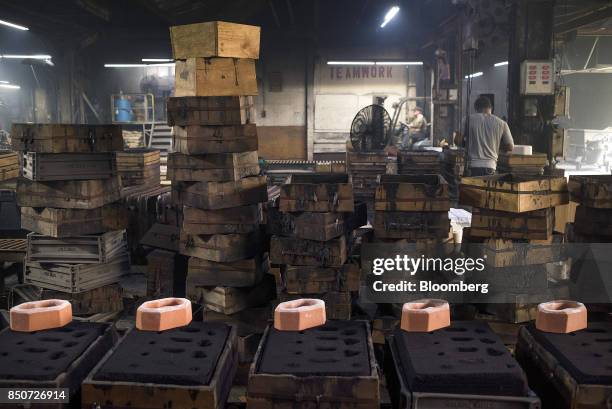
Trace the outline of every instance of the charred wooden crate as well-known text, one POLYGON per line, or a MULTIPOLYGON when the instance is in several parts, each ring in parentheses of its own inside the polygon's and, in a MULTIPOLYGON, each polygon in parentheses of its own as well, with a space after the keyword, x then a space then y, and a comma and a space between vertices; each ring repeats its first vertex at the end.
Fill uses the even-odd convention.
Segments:
POLYGON ((375 203, 375 211, 388 211, 395 212, 399 211, 428 212, 436 211, 443 212, 448 212, 450 205, 448 185, 444 179, 439 175, 429 174, 423 175, 381 175, 379 178, 379 185, 376 190, 375 203))
POLYGON ((385 353, 385 374, 393 408, 408 408, 412 409, 457 407, 464 408, 511 408, 540 409, 540 400, 529 389, 525 374, 498 337, 486 323, 478 321, 455 321, 447 328, 427 333, 407 332, 397 327, 387 341, 388 353, 385 353))
POLYGON ((160 249, 156 249, 147 254, 147 269, 146 273, 147 277, 146 290, 147 296, 162 298, 167 297, 172 297, 174 294, 174 273, 176 265, 176 253, 160 249))
POLYGON ((266 329, 249 373, 247 393, 247 408, 260 408, 291 407, 296 409, 318 407, 351 408, 379 408, 380 402, 378 368, 375 360, 369 325, 366 321, 339 321, 331 320, 322 326, 298 332, 277 330, 272 327, 266 329))
POLYGON ((30 262, 47 263, 57 263, 94 264, 107 262, 112 259, 117 255, 125 253, 127 249, 125 230, 118 230, 94 235, 88 235, 69 237, 59 239, 38 234, 32 233, 28 234, 28 247, 26 260, 30 262))
POLYGON ((584 206, 592 208, 601 208, 612 209, 612 175, 594 175, 584 176, 570 175, 568 186, 572 200, 584 206))
POLYGON ((346 263, 341 268, 298 266, 288 265, 281 267, 280 275, 277 280, 277 289, 280 289, 288 294, 321 294, 331 292, 357 292, 360 288, 360 280, 361 272, 359 266, 353 263, 346 263))
POLYGON ((191 57, 219 57, 242 58, 258 59, 260 44, 260 27, 256 26, 217 21, 176 26, 169 27, 173 54, 173 58, 180 59, 191 57))
POLYGON ((451 149, 450 148, 443 151, 442 160, 443 165, 446 169, 448 171, 457 178, 461 178, 464 174, 465 166, 465 149, 461 148, 451 149))
POLYGON ((354 212, 354 204, 353 189, 350 176, 346 174, 296 174, 291 176, 286 184, 281 187, 281 191, 279 207, 280 211, 285 212, 354 212))
POLYGON ((310 240, 299 239, 291 237, 272 236, 270 243, 270 259, 273 264, 283 264, 296 265, 317 266, 340 267, 346 262, 348 255, 348 247, 346 238, 343 236, 325 242, 310 240))
POLYGON ((267 254, 263 255, 258 254, 251 258, 232 262, 221 263, 202 259, 195 257, 190 257, 188 263, 187 282, 186 287, 251 287, 257 285, 263 278, 264 274, 268 274, 270 269, 270 264, 267 254))
POLYGON ((255 124, 248 124, 244 125, 214 126, 203 126, 193 125, 182 127, 174 127, 173 146, 175 151, 186 155, 209 154, 232 153, 250 151, 254 151, 258 149, 257 130, 255 124))
POLYGON ((497 166, 498 173, 509 173, 519 175, 542 175, 544 172, 544 168, 549 165, 547 154, 537 153, 530 155, 525 155, 501 153, 498 159, 498 168, 497 166))
POLYGON ((258 91, 256 78, 255 63, 253 59, 213 58, 189 58, 175 61, 175 97, 198 96, 228 96, 243 95, 248 96, 257 95, 258 91))
POLYGON ((435 174, 440 173, 442 155, 440 152, 432 151, 399 151, 397 156, 398 170, 398 174, 403 175, 412 175, 435 174))
POLYGON ((88 125, 66 124, 35 124, 17 123, 12 126, 11 136, 12 146, 14 151, 45 153, 84 153, 121 151, 123 147, 123 142, 121 126, 117 125, 88 125))
POLYGON ((256 285, 249 287, 229 287, 221 286, 211 287, 187 286, 187 297, 193 301, 201 304, 206 308, 223 314, 230 315, 251 308, 265 306, 275 297, 275 285, 274 278, 269 274, 264 274, 261 281, 256 285))
POLYGON ((17 152, 15 152, 0 150, 0 181, 6 181, 18 178, 19 176, 19 158, 17 152))
POLYGON ((126 334, 119 343, 100 360, 82 384, 82 407, 106 409, 125 407, 140 409, 193 408, 222 408, 225 404, 237 366, 236 328, 222 323, 199 322, 193 321, 187 326, 161 332, 141 331, 134 328, 126 334))
POLYGON ((116 165, 114 153, 91 153, 81 154, 77 153, 55 154, 50 154, 31 152, 24 152, 22 157, 23 167, 23 176, 29 180, 41 182, 50 181, 85 180, 104 179, 108 179, 116 174, 116 165))
POLYGON ((277 293, 277 302, 282 302, 306 298, 314 298, 323 300, 325 304, 326 316, 328 320, 350 320, 352 311, 352 301, 353 293, 349 291, 330 291, 325 293, 313 294, 290 294, 282 291, 277 293))
POLYGON ((220 262, 233 262, 254 257, 262 248, 262 238, 258 231, 246 234, 224 234, 202 235, 194 235, 181 231, 180 235, 179 252, 184 255, 192 257, 196 257, 211 261, 220 262))
MULTIPOLYGON (((180 212, 171 206, 171 187, 158 185, 152 186, 142 185, 129 187, 122 190, 123 202, 129 212, 129 221, 127 230, 129 247, 133 252, 140 242, 157 221, 164 223, 179 226, 179 222, 178 217, 180 212)), ((178 231, 175 238, 178 243, 178 231)))
POLYGON ((433 238, 438 238, 443 239, 449 237, 450 227, 450 221, 448 216, 448 212, 398 212, 376 211, 373 225, 375 234, 377 238, 393 239, 408 239, 413 240, 433 238))
POLYGON ((42 299, 63 299, 69 301, 72 306, 72 311, 73 315, 89 315, 101 313, 105 313, 119 311, 123 311, 123 292, 122 287, 117 283, 115 283, 77 293, 69 293, 55 290, 43 289, 42 294, 42 299))
POLYGON ((530 384, 548 407, 562 409, 584 409, 607 408, 612 400, 612 351, 609 346, 612 335, 612 324, 608 322, 590 322, 587 329, 567 334, 556 334, 540 332, 532 323, 520 328, 516 350, 516 357, 526 371, 530 384))
POLYGON ((117 201, 121 199, 120 182, 118 177, 114 177, 109 179, 99 180, 69 181, 43 182, 35 182, 20 178, 17 187, 17 198, 19 206, 28 207, 42 207, 76 209, 94 209, 117 201))
POLYGON ((574 227, 574 230, 577 234, 587 236, 612 236, 612 209, 586 207, 586 206, 581 205, 576 208, 574 227))
POLYGON ((180 227, 172 224, 155 223, 144 235, 140 241, 140 245, 163 249, 174 252, 179 252, 180 232, 180 227))
POLYGON ((249 152, 220 154, 196 155, 187 155, 179 153, 170 153, 168 159, 168 178, 174 181, 192 181, 215 182, 236 181, 245 177, 254 176, 258 176, 260 172, 257 150, 249 152))
POLYGON ((549 239, 543 240, 516 240, 480 238, 466 237, 466 243, 465 248, 467 253, 475 257, 483 257, 488 265, 495 267, 524 266, 549 263, 550 262, 560 261, 564 256, 564 236, 561 234, 554 234, 549 239))
POLYGON ((549 208, 520 213, 516 213, 497 211, 487 209, 473 208, 472 214, 470 234, 474 237, 499 238, 506 239, 546 240, 552 237, 555 219, 555 208, 549 208))
POLYGON ((141 148, 135 149, 128 149, 122 152, 117 152, 116 155, 117 170, 124 187, 138 185, 159 185, 160 181, 160 151, 155 149, 141 148))
POLYGON ((378 175, 387 173, 387 164, 391 163, 391 160, 385 152, 358 152, 347 149, 347 172, 351 175, 355 194, 373 195, 376 188, 378 175))
POLYGON ((122 203, 113 203, 94 209, 87 210, 81 209, 42 208, 24 207, 21 208, 21 224, 22 228, 35 232, 42 235, 58 238, 87 235, 107 232, 115 230, 119 230, 126 229, 128 224, 128 210, 122 203))
POLYGON ((25 282, 44 288, 70 293, 77 293, 94 289, 102 286, 119 282, 121 277, 130 273, 130 257, 125 251, 111 258, 104 262, 93 264, 77 264, 43 263, 26 261, 24 268, 24 278, 25 282))
POLYGON ((301 239, 320 241, 328 241, 341 236, 367 224, 367 205, 361 201, 355 204, 353 213, 330 212, 320 213, 313 212, 293 213, 284 213, 279 211, 277 207, 268 208, 267 229, 269 233, 275 235, 293 237, 301 239))
POLYGON ((251 233, 258 230, 263 217, 261 204, 250 205, 216 210, 204 210, 186 206, 183 207, 183 219, 182 230, 188 234, 202 234, 206 235, 213 234, 240 234, 251 233))
POLYGON ((569 202, 568 186, 565 177, 533 176, 519 176, 507 174, 490 176, 463 178, 461 182, 459 203, 468 206, 515 213, 521 213, 563 205, 569 202))
POLYGON ((211 182, 177 183, 173 185, 172 194, 173 203, 178 206, 188 206, 208 210, 212 210, 243 206, 265 202, 268 200, 267 184, 267 180, 265 176, 259 176, 257 177, 248 177, 237 181, 227 182, 211 182))
MULTIPOLYGON (((73 408, 74 404, 68 402, 79 401, 78 393, 85 378, 92 369, 113 346, 117 337, 112 324, 104 323, 94 323, 73 321, 64 327, 29 333, 12 331, 9 327, 0 331, 0 388, 68 388, 66 403, 33 404, 32 407, 51 408, 73 408)), ((0 408, 10 408, 31 407, 12 403, 0 403, 0 408)))
MULTIPOLYGON (((229 137, 231 136, 228 131, 232 129, 239 130, 239 127, 216 128, 219 126, 237 126, 247 124, 254 118, 252 97, 242 96, 224 96, 219 97, 170 97, 167 101, 167 109, 168 125, 178 127, 197 126, 191 130, 197 129, 202 126, 211 126, 209 136, 215 136, 219 139, 224 136, 229 137)), ((254 126, 248 128, 255 132, 254 126)), ((175 128, 175 133, 181 129, 175 128)), ((191 137, 198 137, 194 133, 191 137)), ((187 154, 190 152, 178 151, 187 154)), ((173 148, 177 149, 176 143, 173 148)), ((200 152, 203 153, 213 153, 211 152, 200 152)), ((202 128, 201 132, 205 132, 202 128)))

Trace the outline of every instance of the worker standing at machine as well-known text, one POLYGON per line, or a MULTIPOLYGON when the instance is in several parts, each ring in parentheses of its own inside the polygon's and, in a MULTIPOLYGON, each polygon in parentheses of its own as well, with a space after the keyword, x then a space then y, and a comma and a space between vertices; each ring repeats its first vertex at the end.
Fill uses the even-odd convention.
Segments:
POLYGON ((514 147, 514 143, 512 135, 508 125, 504 120, 492 114, 492 104, 488 97, 481 96, 475 102, 474 106, 477 113, 470 115, 468 125, 466 146, 469 171, 471 176, 481 176, 494 175, 496 171, 499 152, 511 152, 514 147))
POLYGON ((421 107, 416 106, 412 111, 413 112, 413 116, 411 120, 408 124, 408 133, 404 135, 402 139, 401 148, 405 150, 410 150, 415 143, 425 140, 428 137, 427 132, 427 121, 424 115, 421 107))

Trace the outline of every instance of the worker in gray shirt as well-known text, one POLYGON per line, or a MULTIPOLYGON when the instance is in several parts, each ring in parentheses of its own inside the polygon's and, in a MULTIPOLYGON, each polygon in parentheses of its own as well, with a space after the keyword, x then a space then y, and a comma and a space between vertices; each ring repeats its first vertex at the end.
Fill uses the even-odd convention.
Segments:
POLYGON ((479 176, 494 175, 497 167, 497 160, 500 151, 505 152, 511 152, 514 147, 513 138, 508 125, 504 120, 492 114, 492 106, 491 102, 487 97, 481 96, 476 100, 475 105, 476 114, 470 115, 469 120, 469 129, 467 129, 467 148, 468 164, 470 172, 470 176, 479 176))

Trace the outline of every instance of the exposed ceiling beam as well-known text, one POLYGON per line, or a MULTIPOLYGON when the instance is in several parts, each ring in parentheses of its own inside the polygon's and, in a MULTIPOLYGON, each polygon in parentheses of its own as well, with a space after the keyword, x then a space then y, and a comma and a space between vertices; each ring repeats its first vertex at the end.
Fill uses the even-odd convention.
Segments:
POLYGON ((556 24, 554 28, 555 34, 565 34, 598 21, 612 17, 612 5, 608 5, 587 11, 579 17, 574 18, 568 21, 564 21, 556 24))

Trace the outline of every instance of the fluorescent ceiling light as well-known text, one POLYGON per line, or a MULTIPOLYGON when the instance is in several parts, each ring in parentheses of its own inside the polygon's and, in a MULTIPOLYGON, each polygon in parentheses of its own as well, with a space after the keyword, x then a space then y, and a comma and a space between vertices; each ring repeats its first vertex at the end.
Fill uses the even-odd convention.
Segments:
POLYGON ((163 58, 142 58, 141 61, 144 62, 171 62, 175 61, 173 59, 163 58))
POLYGON ((112 63, 108 64, 104 64, 104 67, 109 68, 120 68, 151 67, 174 67, 176 63, 161 63, 151 64, 139 63, 117 64, 112 63))
POLYGON ((505 61, 501 62, 494 64, 494 68, 495 67, 507 66, 509 63, 508 61, 505 61))
POLYGON ((50 55, 34 54, 36 55, 25 55, 9 54, 5 54, 0 56, 1 58, 8 59, 33 59, 48 60, 52 58, 50 55))
POLYGON ((1 20, 0 19, 0 24, 20 30, 26 31, 30 29, 27 27, 12 23, 7 21, 1 20))
POLYGON ((380 27, 383 28, 394 18, 399 11, 401 9, 397 6, 392 6, 387 13, 384 18, 384 20, 380 27))
POLYGON ((465 76, 465 79, 475 78, 483 76, 485 74, 482 72, 478 72, 465 76))
POLYGON ((327 64, 330 65, 375 65, 375 61, 328 61, 327 64))
POLYGON ((13 89, 20 89, 20 86, 18 85, 8 84, 4 83, 0 83, 0 88, 13 89))
POLYGON ((9 84, 9 81, 0 80, 0 84, 9 84))
POLYGON ((414 61, 378 61, 374 63, 377 65, 388 65, 407 66, 422 66, 424 62, 414 61))

